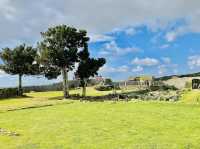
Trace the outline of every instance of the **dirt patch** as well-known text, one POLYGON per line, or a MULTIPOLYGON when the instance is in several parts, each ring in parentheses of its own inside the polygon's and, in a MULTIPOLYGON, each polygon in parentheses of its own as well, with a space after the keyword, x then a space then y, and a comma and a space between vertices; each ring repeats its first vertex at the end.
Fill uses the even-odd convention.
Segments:
POLYGON ((1 128, 0 129, 0 135, 11 136, 20 136, 20 134, 16 132, 11 131, 1 128))

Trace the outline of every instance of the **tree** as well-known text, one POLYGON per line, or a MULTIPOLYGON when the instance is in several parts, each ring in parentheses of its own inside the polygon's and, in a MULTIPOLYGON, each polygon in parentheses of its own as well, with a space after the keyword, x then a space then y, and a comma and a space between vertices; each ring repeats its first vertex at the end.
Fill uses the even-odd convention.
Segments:
POLYGON ((87 47, 86 47, 81 51, 79 53, 79 60, 80 60, 78 68, 75 74, 77 75, 80 80, 82 88, 82 96, 85 97, 86 95, 86 90, 87 82, 90 77, 95 77, 93 76, 98 75, 98 72, 99 68, 103 66, 106 62, 107 61, 103 58, 93 59, 95 58, 90 58, 90 55, 87 47))
POLYGON ((0 54, 0 58, 2 59, 3 63, 4 64, 0 66, 0 69, 4 71, 9 74, 13 75, 17 75, 19 76, 18 93, 19 96, 23 95, 22 84, 22 77, 25 75, 35 75, 39 74, 39 65, 37 62, 37 57, 38 57, 36 49, 30 46, 26 46, 25 44, 18 46, 12 50, 13 49, 8 48, 4 48, 0 54))
POLYGON ((108 85, 112 85, 113 83, 112 79, 108 78, 106 78, 105 81, 105 83, 103 84, 108 85))
POLYGON ((61 73, 63 77, 63 86, 64 98, 66 98, 69 96, 68 77, 68 72, 72 70, 73 70, 75 64, 78 60, 78 54, 77 56, 78 51, 80 48, 84 48, 89 40, 87 36, 87 32, 84 30, 77 30, 76 28, 65 26, 67 25, 61 25, 51 28, 49 28, 46 32, 42 33, 41 34, 43 39, 39 44, 38 46, 40 50, 40 61, 43 66, 43 70, 45 75, 48 79, 57 78, 61 73))

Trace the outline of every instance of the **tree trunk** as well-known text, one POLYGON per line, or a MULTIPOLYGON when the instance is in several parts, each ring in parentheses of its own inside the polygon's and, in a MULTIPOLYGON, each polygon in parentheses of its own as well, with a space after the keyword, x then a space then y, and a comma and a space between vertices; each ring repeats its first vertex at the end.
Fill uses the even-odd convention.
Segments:
POLYGON ((68 81, 68 74, 65 68, 63 68, 61 74, 62 72, 63 80, 63 91, 64 97, 65 99, 70 96, 69 95, 68 81))
POLYGON ((19 78, 18 91, 18 96, 22 96, 23 95, 22 86, 22 76, 23 75, 19 74, 19 78))
POLYGON ((86 95, 86 80, 84 78, 83 83, 84 83, 82 89, 82 96, 85 97, 86 95))
POLYGON ((68 98, 69 96, 69 86, 68 75, 68 71, 66 69, 66 92, 68 98))

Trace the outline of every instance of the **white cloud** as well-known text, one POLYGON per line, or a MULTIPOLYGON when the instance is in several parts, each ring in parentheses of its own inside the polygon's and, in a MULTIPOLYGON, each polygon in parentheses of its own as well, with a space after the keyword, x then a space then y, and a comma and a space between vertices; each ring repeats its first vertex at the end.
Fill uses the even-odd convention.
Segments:
POLYGON ((99 34, 96 34, 88 36, 90 37, 90 41, 91 43, 100 42, 104 42, 113 41, 114 39, 114 37, 106 35, 99 34))
POLYGON ((157 69, 158 67, 158 74, 161 75, 162 75, 177 74, 178 72, 178 68, 177 70, 178 65, 176 64, 171 64, 171 60, 170 63, 166 63, 158 66, 157 69))
POLYGON ((5 74, 7 74, 2 70, 0 70, 0 75, 5 74))
POLYGON ((143 71, 143 67, 139 66, 138 66, 134 68, 133 67, 132 72, 139 72, 143 71))
POLYGON ((120 56, 125 55, 129 53, 132 53, 140 51, 140 49, 136 47, 127 47, 125 48, 119 47, 115 41, 110 41, 112 42, 107 43, 104 45, 104 49, 102 49, 99 53, 99 54, 104 55, 120 56))
POLYGON ((177 33, 173 31, 169 32, 168 32, 165 37, 168 42, 171 42, 175 40, 177 35, 177 33))
POLYGON ((9 75, 7 74, 2 70, 0 70, 0 77, 4 77, 9 75))
POLYGON ((128 66, 124 65, 122 66, 121 66, 117 68, 118 70, 118 72, 128 72, 129 68, 128 66))
POLYGON ((189 56, 188 59, 188 64, 190 68, 190 69, 199 68, 200 68, 200 55, 192 55, 194 56, 189 56))
POLYGON ((135 29, 133 28, 127 28, 125 31, 126 34, 132 36, 136 33, 135 29))
POLYGON ((127 72, 129 71, 129 67, 125 65, 124 65, 117 67, 111 67, 107 65, 104 65, 100 70, 101 73, 118 73, 116 72, 120 73, 124 72, 122 73, 127 72))
POLYGON ((178 37, 184 35, 188 33, 200 33, 200 27, 199 29, 200 23, 200 19, 199 21, 200 14, 200 10, 195 10, 194 9, 193 14, 189 15, 186 15, 184 18, 183 16, 185 23, 168 32, 167 33, 165 37, 168 42, 173 42, 178 37))
POLYGON ((188 28, 185 26, 180 26, 182 27, 178 27, 177 29, 170 31, 166 33, 165 37, 168 42, 172 42, 176 40, 177 37, 183 35, 188 32, 188 28))
MULTIPOLYGON (((1 19, 0 22, 1 26, 0 31, 0 40, 4 40, 8 43, 13 40, 34 42, 40 37, 39 32, 46 30, 47 27, 58 24, 65 24, 72 25, 79 28, 87 29, 91 33, 100 34, 111 31, 115 28, 125 28, 129 26, 135 27, 141 25, 146 25, 153 30, 159 28, 163 29, 171 22, 178 19, 182 19, 186 20, 186 24, 184 28, 186 28, 188 32, 200 32, 200 23, 199 19, 200 13, 199 8, 200 4, 200 0, 153 0, 149 1, 145 0, 124 0, 123 3, 119 0, 86 0, 82 1, 76 0, 59 0, 59 2, 54 0, 36 0, 32 1, 22 0, 0 0, 0 15, 1 19), (114 15, 107 15, 112 14, 114 15)), ((169 41, 173 41, 178 36, 177 33, 168 33, 167 38, 169 41)), ((126 33, 133 33, 130 28, 126 33)))
POLYGON ((167 69, 165 65, 162 65, 158 66, 158 74, 160 75, 164 75, 167 71, 167 69))
POLYGON ((147 57, 145 58, 141 58, 141 59, 137 57, 136 58, 132 60, 132 64, 142 66, 154 66, 159 64, 159 61, 156 59, 147 57))
POLYGON ((164 63, 166 64, 170 64, 171 63, 171 59, 168 57, 163 57, 161 58, 164 63))
POLYGON ((123 32, 121 33, 124 33, 129 36, 132 36, 136 34, 136 31, 134 27, 125 27, 123 28, 115 28, 110 32, 116 34, 123 32))

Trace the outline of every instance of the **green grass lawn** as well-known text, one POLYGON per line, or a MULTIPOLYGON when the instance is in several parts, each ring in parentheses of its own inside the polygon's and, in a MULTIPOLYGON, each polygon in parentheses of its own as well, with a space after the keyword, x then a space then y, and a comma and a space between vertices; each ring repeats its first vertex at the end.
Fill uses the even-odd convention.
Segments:
MULTIPOLYGON (((59 99, 63 99, 63 93, 62 91, 58 91, 52 92, 38 92, 26 93, 27 97, 23 98, 12 98, 4 100, 0 100, 0 112, 4 112, 8 110, 13 110, 17 109, 33 107, 44 106, 50 105, 61 104, 66 102, 66 99, 65 101, 59 99)), ((87 95, 90 96, 98 96, 110 94, 113 92, 111 91, 98 91, 96 90, 92 87, 88 87, 87 90, 87 95)), ((75 89, 77 90, 72 90, 71 89, 70 94, 80 94, 81 96, 82 91, 81 89, 75 89)), ((119 90, 118 92, 120 92, 119 90)))
POLYGON ((198 90, 194 90, 190 91, 186 91, 183 95, 180 101, 184 103, 195 104, 199 104, 200 102, 200 91, 198 90))
MULTIPOLYGON (((68 101, 56 100, 56 98, 61 96, 62 92, 47 92, 45 93, 30 93, 28 98, 5 100, 0 101, 0 108, 2 111, 0 114, 0 128, 10 131, 19 133, 21 136, 14 136, 0 135, 0 149, 65 149, 69 148, 74 149, 128 149, 161 149, 179 149, 200 148, 200 108, 198 104, 186 104, 183 102, 172 103, 151 101, 145 102, 140 101, 130 102, 92 102, 68 101), (52 102, 54 106, 40 107, 42 108, 27 109, 12 111, 6 111, 6 109, 11 108, 30 107, 35 104, 48 104, 52 102)), ((187 101, 187 94, 197 94, 198 91, 193 92, 189 92, 184 95, 184 101, 187 101)))

